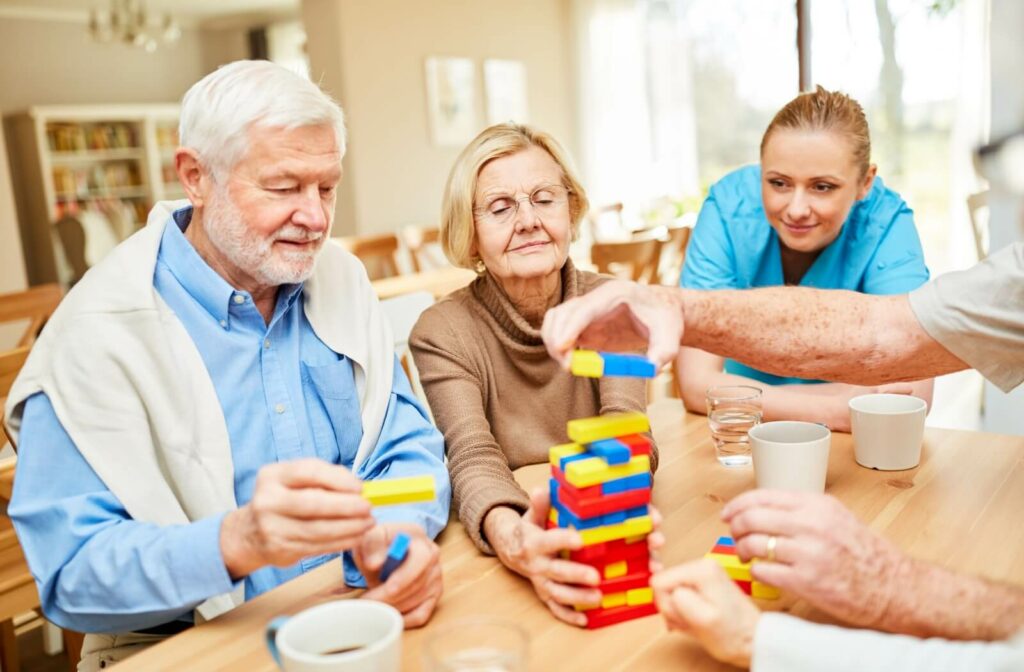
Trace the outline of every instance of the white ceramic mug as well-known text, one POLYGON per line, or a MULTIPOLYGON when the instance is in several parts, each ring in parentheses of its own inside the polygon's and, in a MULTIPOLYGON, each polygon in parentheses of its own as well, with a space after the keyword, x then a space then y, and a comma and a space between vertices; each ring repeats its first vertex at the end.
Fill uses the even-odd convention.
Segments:
POLYGON ((281 617, 269 622, 265 633, 267 646, 279 667, 287 672, 398 672, 401 658, 402 615, 388 604, 367 600, 347 599, 323 604, 305 610, 291 617, 281 617))
POLYGON ((900 470, 911 469, 919 464, 928 403, 922 399, 908 395, 892 394, 870 394, 856 397, 849 401, 856 462, 863 466, 881 470, 900 470))
POLYGON ((759 424, 747 432, 751 443, 755 477, 758 488, 824 493, 829 457, 831 433, 826 426, 814 423, 791 421, 777 421, 759 424))

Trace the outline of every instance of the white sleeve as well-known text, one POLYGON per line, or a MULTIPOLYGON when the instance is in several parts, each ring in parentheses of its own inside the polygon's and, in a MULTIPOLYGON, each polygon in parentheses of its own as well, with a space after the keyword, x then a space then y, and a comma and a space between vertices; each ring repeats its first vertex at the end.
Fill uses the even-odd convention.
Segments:
POLYGON ((855 672, 1005 672, 1024 670, 1024 637, 1018 636, 1012 640, 991 642, 926 639, 813 623, 780 613, 766 613, 761 616, 755 635, 751 672, 802 672, 806 671, 855 672))

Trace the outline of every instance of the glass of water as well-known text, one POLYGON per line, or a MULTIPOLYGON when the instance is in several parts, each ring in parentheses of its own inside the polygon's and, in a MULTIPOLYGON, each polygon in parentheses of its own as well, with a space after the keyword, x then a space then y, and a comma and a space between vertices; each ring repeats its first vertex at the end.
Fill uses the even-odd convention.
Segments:
POLYGON ((424 650, 425 669, 429 672, 526 672, 528 643, 527 634, 521 627, 513 623, 496 619, 478 618, 455 622, 436 628, 427 639, 424 650))
POLYGON ((758 387, 743 385, 710 387, 706 392, 707 414, 718 461, 725 466, 743 466, 751 463, 751 449, 747 432, 762 421, 762 390, 758 387))

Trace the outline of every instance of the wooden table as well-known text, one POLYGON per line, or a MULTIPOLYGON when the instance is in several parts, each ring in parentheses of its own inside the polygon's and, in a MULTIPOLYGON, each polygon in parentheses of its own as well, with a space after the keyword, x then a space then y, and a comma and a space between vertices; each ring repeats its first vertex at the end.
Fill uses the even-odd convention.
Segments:
POLYGON ((427 291, 433 294, 434 298, 438 299, 450 293, 467 285, 476 277, 476 273, 467 269, 454 267, 436 268, 417 273, 402 275, 371 281, 379 299, 384 299, 419 291, 427 291))
MULTIPOLYGON (((920 467, 904 472, 878 472, 859 467, 853 460, 851 436, 834 434, 826 488, 872 527, 913 555, 953 568, 1009 581, 1024 582, 1024 530, 1017 517, 1024 508, 1024 438, 928 428, 920 467)), ((534 596, 527 582, 506 571, 495 559, 479 554, 457 522, 440 536, 446 593, 430 625, 403 635, 403 670, 420 670, 421 648, 435 627, 463 618, 486 615, 512 620, 526 629, 530 637, 530 669, 535 671, 654 670, 732 670, 708 657, 691 638, 667 632, 661 617, 654 616, 596 631, 580 630, 557 622, 534 596)), ((664 515, 665 548, 661 558, 669 565, 700 557, 727 528, 718 518, 723 502, 754 486, 752 468, 721 468, 714 459, 705 417, 684 415, 679 400, 666 399, 651 406, 650 415, 662 458, 655 480, 654 501, 664 515)), ((216 620, 183 633, 126 661, 119 670, 181 669, 240 669, 250 672, 270 672, 275 668, 263 645, 263 626, 275 615, 293 613, 324 600, 354 596, 341 585, 340 562, 324 566, 250 602, 216 620)), ((825 622, 830 619, 801 602, 785 596, 777 602, 760 604, 825 622)), ((546 465, 533 465, 516 474, 526 484, 544 482, 546 465)))

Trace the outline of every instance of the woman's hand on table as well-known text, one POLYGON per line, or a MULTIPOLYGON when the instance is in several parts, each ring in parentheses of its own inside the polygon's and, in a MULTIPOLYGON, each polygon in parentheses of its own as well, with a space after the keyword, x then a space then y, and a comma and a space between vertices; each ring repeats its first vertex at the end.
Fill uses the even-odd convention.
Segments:
POLYGON ((880 626, 887 608, 899 588, 898 581, 907 559, 890 543, 872 532, 835 498, 827 495, 764 490, 753 490, 736 497, 723 508, 722 517, 731 527, 738 554, 743 561, 760 558, 752 567, 752 575, 756 580, 778 587, 843 620, 858 626, 880 626), (775 536, 774 561, 767 561, 769 539, 775 536))
POLYGON ((720 661, 745 668, 750 666, 756 629, 761 615, 759 610, 714 561, 702 558, 657 573, 652 577, 651 584, 657 606, 670 628, 692 634, 710 654, 720 661))
POLYGON ((361 542, 353 550, 353 559, 367 581, 368 589, 362 598, 384 602, 393 606, 402 613, 405 626, 411 628, 422 626, 429 620, 443 592, 443 578, 440 561, 440 552, 436 543, 429 539, 422 528, 413 524, 390 523, 377 525, 365 534, 361 542), (411 538, 405 560, 392 572, 385 582, 380 582, 379 574, 392 541, 399 532, 404 532, 411 538))
POLYGON ((536 593, 556 617, 568 623, 582 627, 586 625, 586 615, 574 609, 574 605, 598 605, 602 596, 597 586, 602 578, 594 567, 560 558, 561 550, 576 550, 583 547, 582 537, 574 530, 562 528, 545 529, 550 506, 549 495, 547 488, 538 488, 531 493, 529 509, 521 516, 511 508, 499 506, 488 512, 484 522, 484 532, 501 562, 514 571, 530 580, 536 593))

